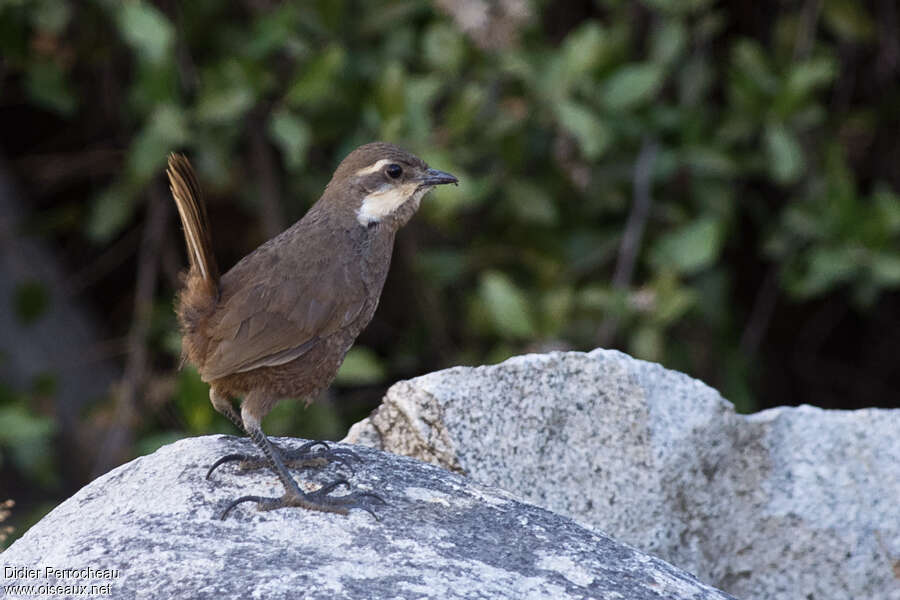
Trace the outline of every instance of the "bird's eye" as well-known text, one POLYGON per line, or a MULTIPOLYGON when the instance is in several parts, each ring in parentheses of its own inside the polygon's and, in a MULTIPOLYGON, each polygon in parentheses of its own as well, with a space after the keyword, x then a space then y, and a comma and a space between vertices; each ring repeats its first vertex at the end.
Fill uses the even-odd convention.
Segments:
POLYGON ((395 164, 391 164, 386 167, 385 171, 390 178, 396 179, 400 177, 403 173, 403 169, 399 165, 395 164))

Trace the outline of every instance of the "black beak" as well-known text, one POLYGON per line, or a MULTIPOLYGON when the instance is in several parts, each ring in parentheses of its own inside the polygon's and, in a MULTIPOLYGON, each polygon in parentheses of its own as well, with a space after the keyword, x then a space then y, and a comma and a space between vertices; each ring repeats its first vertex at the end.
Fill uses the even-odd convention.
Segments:
POLYGON ((451 183, 456 184, 458 183, 458 179, 453 175, 449 173, 434 169, 428 169, 421 180, 421 184, 427 186, 431 186, 451 183))

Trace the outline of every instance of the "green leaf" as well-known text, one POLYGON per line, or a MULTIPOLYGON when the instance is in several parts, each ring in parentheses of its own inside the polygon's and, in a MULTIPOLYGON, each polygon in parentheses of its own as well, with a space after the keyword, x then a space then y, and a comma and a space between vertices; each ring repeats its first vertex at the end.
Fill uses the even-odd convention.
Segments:
POLYGON ((513 180, 506 187, 506 203, 518 219, 523 222, 549 226, 555 225, 558 219, 558 212, 553 198, 541 188, 526 181, 513 180))
POLYGON ((308 49, 301 39, 298 30, 300 11, 296 4, 284 3, 265 11, 261 11, 254 21, 249 41, 245 49, 246 55, 256 60, 262 60, 280 50, 290 49, 291 53, 295 55, 308 49))
POLYGON ((0 407, 0 447, 8 448, 16 467, 29 478, 47 486, 54 485, 58 473, 53 466, 53 452, 51 448, 51 438, 56 428, 52 419, 32 412, 19 403, 0 407))
POLYGON ((386 372, 382 362, 372 350, 363 346, 355 346, 347 353, 335 379, 336 383, 343 385, 351 385, 356 386, 374 384, 384 381, 386 372))
POLYGON ((464 255, 459 250, 429 250, 424 248, 415 254, 415 267, 417 275, 439 288, 444 288, 458 282, 466 269, 466 261, 464 255))
POLYGON ((176 386, 175 404, 181 419, 191 433, 197 434, 209 431, 215 417, 215 412, 210 410, 209 401, 209 389, 207 384, 202 381, 199 374, 193 366, 188 365, 178 374, 176 386))
POLYGON ((13 301, 14 310, 19 321, 24 324, 29 325, 35 323, 48 310, 50 302, 50 296, 46 287, 40 281, 30 280, 19 284, 15 287, 13 301))
POLYGON ((732 54, 733 74, 740 78, 742 83, 759 95, 768 96, 774 94, 778 87, 778 79, 770 67, 767 55, 759 43, 755 40, 743 39, 734 44, 732 54))
POLYGON ((33 15, 33 22, 36 28, 49 33, 56 34, 61 34, 70 21, 72 12, 71 5, 67 2, 56 0, 51 0, 47 1, 33 2, 36 9, 33 15))
POLYGON ((528 338, 533 336, 535 332, 535 324, 525 295, 505 274, 495 271, 488 271, 482 275, 479 287, 479 296, 486 308, 492 324, 496 332, 502 336, 510 338, 528 338))
POLYGON ((135 137, 128 152, 128 166, 129 174, 134 177, 138 184, 145 182, 157 174, 164 167, 167 155, 174 149, 184 144, 189 138, 187 120, 181 108, 171 104, 164 104, 157 107, 145 122, 142 130, 135 137))
POLYGON ((575 302, 574 290, 570 286, 549 289, 541 296, 541 316, 542 330, 550 336, 558 336, 570 322, 570 318, 575 302))
POLYGON ((664 341, 661 328, 650 324, 646 324, 637 328, 631 335, 628 348, 630 353, 635 357, 643 360, 654 361, 659 361, 662 356, 664 348, 664 341))
POLYGON ((207 88, 203 91, 198 99, 195 111, 198 120, 207 123, 229 124, 242 118, 245 113, 252 107, 256 99, 252 90, 246 87, 235 86, 226 88, 207 88))
POLYGON ((666 15, 672 15, 696 13, 712 4, 713 0, 643 0, 642 3, 651 8, 658 10, 666 15))
POLYGON ((685 149, 682 158, 685 164, 698 175, 713 176, 726 178, 734 176, 738 170, 737 165, 732 157, 726 152, 712 146, 693 146, 685 149))
POLYGON ((302 72, 298 75, 287 91, 285 99, 288 104, 295 107, 315 105, 325 101, 334 94, 336 87, 336 81, 341 74, 346 64, 346 54, 342 46, 333 44, 326 48, 315 58, 302 68, 302 72))
POLYGON ((649 102, 656 95, 664 80, 664 71, 662 65, 651 63, 634 63, 623 66, 607 78, 603 90, 603 99, 605 106, 611 110, 627 110, 649 102))
POLYGON ((28 410, 25 406, 16 404, 0 407, 0 444, 14 446, 30 443, 36 441, 46 440, 55 430, 53 420, 48 417, 35 414, 28 410))
POLYGON ((39 60, 29 63, 25 84, 29 97, 37 104, 64 116, 71 116, 75 111, 78 104, 77 98, 71 88, 66 78, 66 74, 57 63, 43 60, 39 60))
POLYGON ((875 33, 875 24, 864 5, 856 0, 825 0, 823 8, 823 16, 826 26, 838 36, 850 41, 861 42, 871 41, 875 33))
POLYGON ((718 220, 712 217, 703 217, 661 237, 653 248, 652 259, 658 265, 666 267, 672 267, 686 274, 693 274, 713 264, 719 256, 724 238, 723 224, 718 220))
POLYGON ((883 252, 872 255, 870 259, 870 267, 873 277, 878 284, 883 286, 890 287, 900 286, 900 255, 887 252, 883 252))
POLYGON ((241 120, 252 107, 260 95, 265 93, 267 88, 265 77, 260 74, 261 71, 253 68, 253 63, 242 62, 232 56, 227 56, 203 69, 198 96, 194 110, 197 120, 203 123, 210 123, 218 125, 224 125, 241 120))
POLYGON ((376 103, 380 114, 386 119, 393 116, 399 116, 405 114, 405 95, 406 71, 401 63, 393 61, 384 67, 378 82, 376 92, 376 103))
POLYGON ((654 321, 664 325, 674 323, 680 319, 683 315, 697 303, 697 293, 692 289, 686 286, 677 286, 672 289, 657 289, 657 303, 653 314, 654 321))
POLYGON ((805 163, 802 148, 790 130, 779 124, 772 124, 765 129, 764 139, 768 162, 769 172, 775 181, 781 184, 787 184, 795 182, 801 176, 805 163))
POLYGON ((837 70, 834 60, 828 57, 818 57, 791 65, 787 80, 787 87, 791 94, 802 97, 824 86, 831 84, 837 74, 837 70))
POLYGON ((171 56, 171 49, 174 37, 174 31, 171 24, 162 12, 149 3, 136 1, 118 3, 117 24, 121 36, 136 52, 136 60, 154 63, 160 63, 171 56))
POLYGON ((784 85, 780 88, 774 101, 772 114, 776 115, 782 119, 790 118, 795 127, 800 126, 802 120, 810 120, 815 118, 816 111, 822 109, 811 97, 815 91, 831 83, 834 79, 837 71, 834 61, 827 57, 818 57, 792 65, 788 71, 784 85))
POLYGON ((813 248, 806 257, 807 263, 805 271, 801 273, 797 281, 792 284, 789 289, 795 294, 801 297, 811 297, 821 295, 852 278, 859 268, 859 254, 855 249, 846 246, 832 247, 825 246, 813 248))
POLYGON ((681 103, 687 106, 693 106, 699 104, 706 96, 714 80, 715 75, 707 57, 700 56, 692 56, 680 70, 678 74, 678 87, 681 103))
MULTIPOLYGON (((431 106, 446 85, 438 74, 430 74, 425 76, 411 77, 406 86, 405 100, 407 119, 407 126, 411 139, 427 139, 434 129, 431 106)), ((468 86, 454 108, 473 107, 472 112, 464 118, 465 123, 456 123, 466 128, 479 111, 478 106, 483 100, 485 93, 483 89, 468 86)), ((453 128, 449 123, 448 127, 453 128)))
POLYGON ((881 183, 876 183, 872 198, 876 218, 883 226, 885 230, 893 234, 900 233, 900 195, 894 192, 890 188, 887 184, 881 183))
MULTIPOLYGON (((144 63, 137 68, 128 91, 128 105, 133 110, 133 114, 146 118, 159 104, 171 104, 180 102, 178 75, 175 64, 171 62, 157 64, 144 63)), ((205 85, 201 83, 200 89, 206 89, 205 85)))
POLYGON ((86 225, 86 236, 96 243, 102 244, 107 242, 120 233, 131 219, 135 209, 135 191, 129 186, 118 183, 108 188, 93 200, 86 225))
MULTIPOLYGON (((466 86, 456 94, 456 99, 446 112, 445 122, 447 127, 455 136, 462 136, 474 125, 480 122, 479 115, 481 107, 485 100, 485 92, 482 86, 471 84, 466 86)), ((414 98, 407 104, 422 109, 421 105, 416 105, 414 98)), ((407 90, 412 87, 407 83, 407 90)), ((435 93, 433 87, 430 92, 435 93)))
POLYGON ((650 55, 654 62, 665 64, 669 64, 681 57, 687 45, 688 33, 683 23, 680 20, 670 19, 663 21, 663 25, 655 30, 651 37, 651 46, 650 55))
POLYGON ((562 127, 576 139, 585 157, 589 159, 597 159, 605 152, 612 140, 612 134, 603 121, 598 118, 594 112, 580 104, 569 101, 556 105, 556 114, 562 127))
POLYGON ((453 27, 441 21, 430 26, 426 31, 423 37, 423 52, 425 60, 431 67, 437 70, 452 73, 458 72, 465 57, 465 47, 461 34, 453 27))
POLYGON ((605 32, 597 21, 590 21, 573 30, 565 39, 562 46, 563 64, 569 77, 577 77, 588 73, 597 67, 604 51, 605 41, 605 32))
POLYGON ((297 170, 304 165, 312 137, 311 129, 304 120, 298 117, 285 108, 281 108, 272 113, 268 126, 268 134, 280 149, 289 170, 297 170))

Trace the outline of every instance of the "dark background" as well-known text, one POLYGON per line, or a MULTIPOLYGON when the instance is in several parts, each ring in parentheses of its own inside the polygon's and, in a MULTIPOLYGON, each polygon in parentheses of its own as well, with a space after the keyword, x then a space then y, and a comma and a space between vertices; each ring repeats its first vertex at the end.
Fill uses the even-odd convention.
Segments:
POLYGON ((373 408, 390 383, 452 365, 492 363, 523 352, 612 347, 690 374, 717 388, 743 412, 803 403, 842 409, 900 406, 900 42, 897 3, 891 0, 555 2, 517 0, 304 2, 192 0, 147 2, 34 0, 0 2, 0 472, 0 499, 13 498, 15 535, 96 475, 179 437, 234 430, 208 405, 207 389, 190 367, 179 371, 179 342, 171 302, 185 261, 181 231, 162 173, 168 151, 182 150, 192 158, 208 198, 216 253, 223 269, 301 216, 317 198, 338 162, 356 145, 377 139, 394 141, 460 177, 461 185, 436 190, 399 237, 380 308, 326 397, 309 409, 285 401, 265 422, 268 433, 336 439, 373 408))

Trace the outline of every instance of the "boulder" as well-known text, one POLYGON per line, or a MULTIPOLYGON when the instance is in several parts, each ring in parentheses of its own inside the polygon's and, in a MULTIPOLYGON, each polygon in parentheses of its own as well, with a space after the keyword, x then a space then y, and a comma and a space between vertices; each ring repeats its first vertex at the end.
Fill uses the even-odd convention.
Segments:
POLYGON ((596 350, 590 353, 566 352, 516 357, 496 366, 447 369, 393 385, 374 414, 353 427, 346 440, 422 459, 509 492, 677 565, 713 585, 744 599, 797 599, 900 598, 900 410, 830 411, 805 406, 773 409, 749 416, 740 415, 713 389, 685 375, 614 351, 596 350))
MULTIPOLYGON (((357 509, 346 516, 291 508, 260 513, 252 504, 239 504, 224 522, 217 516, 232 499, 248 494, 276 496, 281 492, 276 477, 266 470, 241 474, 236 464, 223 465, 208 481, 205 476, 208 466, 225 453, 252 452, 250 441, 224 435, 184 439, 126 464, 93 481, 44 517, 0 556, 4 590, 12 598, 27 591, 9 586, 46 586, 59 596, 104 595, 121 598, 167 599, 171 598, 438 599, 470 598, 525 599, 625 598, 630 599, 722 599, 730 597, 683 571, 550 511, 522 502, 515 495, 416 460, 361 447, 352 472, 340 464, 298 473, 298 480, 310 490, 346 475, 354 490, 375 490, 388 504, 371 504, 379 518, 357 509)), ((282 448, 298 447, 302 440, 279 439, 282 448)))

